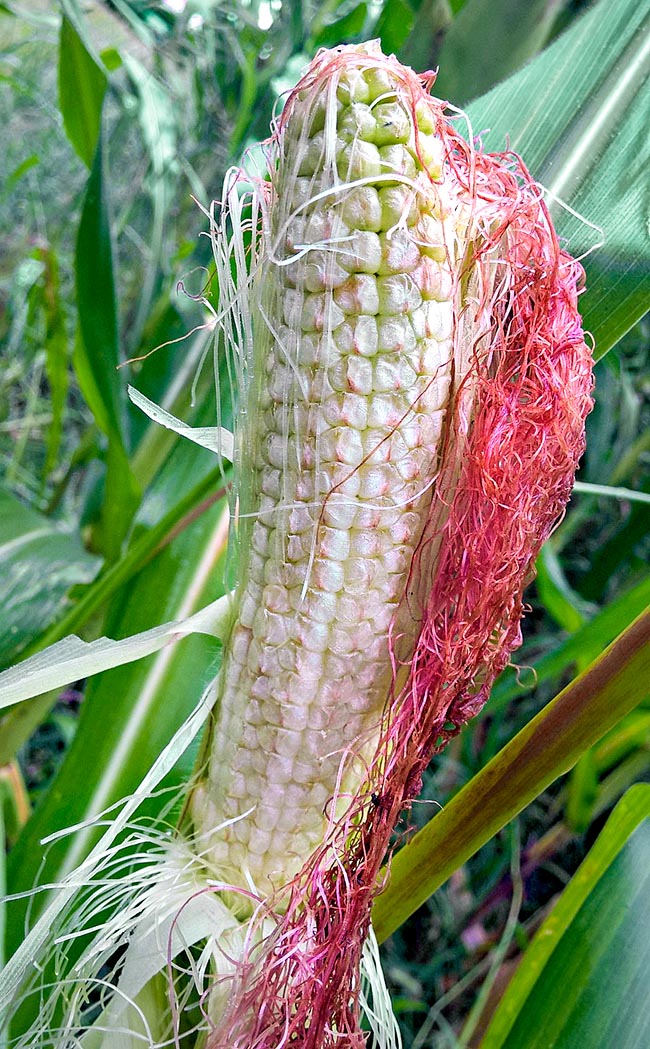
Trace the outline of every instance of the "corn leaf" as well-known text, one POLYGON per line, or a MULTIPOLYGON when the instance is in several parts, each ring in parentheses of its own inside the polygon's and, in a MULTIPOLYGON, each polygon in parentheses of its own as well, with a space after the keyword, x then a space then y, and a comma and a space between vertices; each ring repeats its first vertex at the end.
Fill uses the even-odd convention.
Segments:
POLYGON ((78 891, 80 876, 88 878, 102 861, 111 845, 129 824, 145 799, 150 797, 198 735, 208 718, 213 705, 213 690, 209 688, 159 756, 153 766, 145 775, 135 790, 120 809, 87 857, 82 870, 73 872, 72 876, 54 888, 53 897, 44 912, 26 937, 22 938, 19 946, 4 968, 2 981, 0 985, 0 1024, 4 1014, 25 981, 33 973, 35 959, 39 958, 46 948, 57 920, 78 891))
POLYGON ((390 882, 373 907, 373 924, 380 943, 396 929, 472 855, 543 790, 576 763, 580 755, 650 693, 650 611, 644 611, 591 666, 554 699, 461 790, 393 859, 390 882))
POLYGON ((511 73, 517 70, 546 44, 561 11, 567 4, 567 0, 529 0, 524 5, 518 0, 492 0, 488 5, 482 0, 469 0, 458 13, 445 35, 437 60, 439 72, 434 91, 441 97, 449 99, 458 105, 464 105, 471 99, 488 90, 511 73))
POLYGON ((611 602, 571 636, 532 662, 529 669, 526 658, 519 655, 518 662, 525 665, 523 671, 516 667, 508 668, 500 677, 484 710, 486 714, 493 714, 535 686, 559 676, 572 668, 583 668, 596 658, 603 649, 614 640, 621 629, 626 627, 650 605, 650 579, 646 578, 611 602))
MULTIPOLYGON (((158 650, 136 664, 120 666, 88 682, 77 732, 49 792, 24 828, 11 851, 9 876, 12 892, 28 890, 36 883, 53 883, 85 857, 99 835, 98 827, 87 823, 134 790, 217 673, 221 649, 214 639, 229 622, 229 597, 218 598, 193 615, 194 609, 222 592, 228 518, 223 503, 212 507, 180 535, 113 600, 106 626, 112 633, 129 635, 162 618, 174 617, 181 631, 169 623, 167 637, 180 636, 179 644, 165 646, 160 628, 154 627, 125 643, 154 641, 158 650), (47 835, 72 825, 81 829, 51 844, 44 859, 38 842, 47 835), (185 636, 197 628, 203 636, 185 636)), ((167 792, 147 802, 146 814, 154 818, 191 774, 195 754, 189 754, 164 783, 167 792)), ((12 903, 7 943, 15 950, 23 931, 26 900, 12 903)), ((189 444, 181 463, 202 454, 189 444)), ((42 894, 32 906, 37 912, 43 904, 42 894)))
POLYGON ((74 636, 68 637, 39 653, 0 673, 0 709, 22 702, 50 690, 58 689, 91 675, 136 661, 158 651, 167 644, 189 634, 197 632, 219 636, 224 606, 218 600, 187 619, 163 624, 142 633, 118 640, 103 637, 91 642, 86 642, 74 636))
POLYGON ((650 995, 647 975, 650 958, 650 918, 647 901, 650 884, 650 786, 640 784, 632 788, 618 804, 590 852, 533 940, 507 989, 481 1043, 481 1049, 541 1049, 552 1045, 556 1049, 597 1049, 614 1045, 619 1049, 640 1049, 650 1043, 650 995))
POLYGON ((585 325, 594 337, 598 358, 608 351, 650 307, 650 276, 645 175, 650 159, 650 10, 647 0, 624 0, 614 5, 607 0, 600 0, 545 51, 516 74, 470 105, 467 111, 475 133, 479 132, 486 149, 497 151, 510 148, 521 154, 535 177, 544 185, 559 232, 574 255, 581 256, 604 240, 604 245, 584 259, 588 288, 580 302, 585 325), (583 216, 591 226, 569 212, 558 200, 583 216))
POLYGON ((60 612, 70 588, 75 584, 90 582, 99 570, 99 559, 87 553, 78 537, 65 528, 26 506, 15 497, 0 487, 0 575, 2 579, 2 618, 0 622, 0 666, 7 666, 60 612))
POLYGON ((124 385, 116 369, 119 362, 119 346, 111 229, 103 144, 100 136, 91 173, 88 181, 77 239, 75 261, 76 287, 79 324, 74 356, 75 370, 85 398, 99 426, 108 438, 105 493, 100 541, 106 556, 112 560, 117 557, 139 499, 137 487, 133 478, 126 451, 125 428, 125 396, 124 385))
POLYGON ((92 165, 100 130, 103 102, 107 86, 107 75, 90 54, 72 21, 64 14, 61 22, 58 71, 59 105, 67 135, 78 155, 89 169, 92 165))

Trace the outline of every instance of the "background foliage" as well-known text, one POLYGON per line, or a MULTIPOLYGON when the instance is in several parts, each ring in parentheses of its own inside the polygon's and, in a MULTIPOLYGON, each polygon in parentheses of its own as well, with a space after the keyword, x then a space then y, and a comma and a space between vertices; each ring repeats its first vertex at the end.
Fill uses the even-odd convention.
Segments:
MULTIPOLYGON (((306 2, 198 0, 4 3, 0 4, 0 116, 5 132, 0 164, 0 220, 5 248, 0 261, 0 669, 67 635, 123 637, 190 614, 224 592, 227 571, 224 482, 213 456, 149 421, 126 400, 126 381, 194 426, 228 421, 232 407, 215 403, 210 316, 197 299, 213 278, 203 216, 194 203, 218 198, 225 169, 267 132, 277 99, 318 47, 380 36, 385 49, 421 69, 440 66, 437 93, 464 107, 488 149, 516 148, 546 187, 562 235, 588 271, 583 311, 599 357, 587 450, 572 505, 540 558, 518 665, 502 676, 485 711, 434 764, 408 825, 419 827, 458 794, 435 850, 419 899, 439 889, 387 942, 383 953, 406 1046, 601 1045, 603 1019, 590 1005, 600 986, 580 979, 578 957, 589 931, 605 980, 626 942, 629 986, 641 969, 630 933, 649 919, 630 903, 648 867, 647 796, 641 787, 624 798, 607 825, 608 840, 589 851, 617 799, 650 773, 650 699, 647 686, 647 626, 628 628, 649 604, 650 502, 649 239, 647 235, 650 5, 569 0, 395 0, 306 2), (507 744, 579 671, 588 671, 587 706, 574 743, 542 774, 533 760, 522 778, 536 789, 515 791, 507 744), (519 974, 483 1042, 483 1032, 508 977, 560 892, 586 857, 554 929, 558 948, 544 963, 544 986, 519 974), (495 822, 479 853, 480 828, 456 851, 454 833, 487 782, 494 792, 495 822), (573 1003, 551 1031, 524 1018, 549 1013, 562 972, 573 965, 577 983, 573 1003), (612 901, 608 931, 599 919, 603 898, 612 901), (614 654, 592 666, 612 641, 614 654)), ((0 714, 0 825, 9 853, 0 881, 12 894, 55 879, 76 863, 92 844, 91 831, 41 849, 44 836, 96 814, 131 791, 192 708, 218 666, 219 644, 207 636, 191 636, 155 655, 0 714)), ((375 915, 387 934, 405 919, 395 903, 400 887, 415 901, 411 845, 375 915)), ((0 923, 7 958, 22 940, 27 904, 20 899, 4 908, 0 923)), ((645 996, 625 1000, 621 984, 612 1013, 642 1015, 645 996)), ((630 1039, 605 1043, 646 1046, 650 1038, 641 1020, 630 1039)), ((193 761, 189 753, 164 784, 181 783, 193 761)), ((558 714, 560 736, 577 693, 574 685, 558 714)))

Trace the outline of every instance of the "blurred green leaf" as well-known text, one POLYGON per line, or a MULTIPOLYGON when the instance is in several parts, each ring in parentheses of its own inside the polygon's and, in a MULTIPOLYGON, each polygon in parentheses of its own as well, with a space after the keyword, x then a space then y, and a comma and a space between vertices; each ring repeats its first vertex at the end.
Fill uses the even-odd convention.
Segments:
POLYGON ((382 6, 381 12, 373 29, 373 36, 380 39, 384 53, 390 54, 399 52, 407 39, 413 25, 415 17, 414 11, 408 0, 387 0, 382 6))
POLYGON ((77 154, 89 169, 92 165, 99 136, 103 103, 107 85, 106 74, 89 53, 75 27, 64 13, 61 21, 58 76, 59 92, 59 106, 67 135, 77 154))
POLYGON ((36 154, 31 154, 12 171, 7 178, 5 183, 6 189, 13 187, 26 173, 40 163, 40 157, 36 154))
POLYGON ((101 51, 100 56, 103 65, 111 72, 121 67, 123 63, 122 57, 117 49, 110 47, 101 51))
POLYGON ((650 693, 650 611, 646 610, 590 667, 555 698, 500 751, 392 860, 390 882, 373 907, 372 922, 380 942, 393 932, 475 852, 558 777, 573 767, 580 755, 650 693))
POLYGON ((63 432, 64 415, 68 385, 68 363, 69 351, 65 316, 60 288, 58 257, 50 245, 42 245, 36 250, 44 265, 42 280, 43 289, 42 300, 45 319, 45 340, 46 370, 49 387, 49 398, 52 414, 52 420, 48 429, 44 470, 46 476, 55 466, 63 432))
POLYGON ((526 4, 518 0, 468 0, 458 12, 446 34, 438 57, 439 73, 435 88, 435 93, 457 105, 465 105, 468 101, 485 92, 519 68, 545 45, 549 38, 558 15, 569 0, 527 0, 526 4))
POLYGON ((3 597, 0 625, 0 666, 6 666, 60 614, 70 587, 78 583, 87 583, 96 575, 100 561, 85 551, 78 537, 25 505, 4 489, 0 488, 0 573, 3 597))
POLYGON ((468 106, 468 114, 475 132, 480 132, 485 149, 501 151, 508 147, 521 154, 532 173, 548 190, 550 206, 559 233, 575 257, 590 251, 603 239, 605 244, 584 259, 588 287, 580 302, 585 325, 595 338, 597 358, 605 354, 650 307, 650 248, 647 223, 648 200, 645 174, 650 162, 650 6, 637 0, 621 0, 616 5, 600 0, 545 51, 508 80, 468 106), (592 228, 563 207, 568 205, 592 224, 592 228))
POLYGON ((582 834, 587 830, 593 818, 594 807, 597 801, 599 784, 597 767, 594 758, 592 747, 583 753, 569 775, 568 789, 565 810, 565 820, 571 830, 576 834, 582 834))
POLYGON ((607 1045, 621 1049, 642 1049, 650 1043, 650 985, 647 978, 650 940, 650 914, 647 903, 650 881, 650 786, 637 784, 622 798, 588 855, 528 948, 496 1011, 481 1044, 481 1049, 601 1049, 607 1045))
POLYGON ((138 118, 143 139, 151 164, 147 185, 153 204, 152 226, 148 241, 147 261, 137 311, 131 326, 129 344, 132 352, 137 355, 140 345, 142 334, 151 311, 156 283, 162 258, 165 218, 172 203, 178 170, 177 153, 177 139, 178 135, 177 112, 169 93, 162 83, 131 55, 125 55, 124 64, 137 93, 138 103, 138 118))
POLYGON ((358 4, 344 14, 323 27, 318 33, 313 42, 314 48, 321 47, 332 47, 349 41, 357 37, 364 27, 368 11, 367 3, 363 2, 358 4))
POLYGON ((108 438, 105 493, 100 544, 109 560, 117 557, 139 499, 139 493, 130 469, 124 440, 125 398, 124 384, 118 374, 119 348, 113 260, 113 251, 103 145, 101 134, 88 183, 76 243, 75 268, 79 330, 74 355, 75 371, 86 400, 99 426, 108 438))
POLYGON ((438 50, 444 34, 452 23, 453 16, 448 0, 423 0, 417 7, 411 31, 399 53, 399 59, 419 71, 429 70, 436 67, 438 50))
POLYGON ((564 573, 561 563, 551 544, 546 542, 536 562, 537 573, 536 586, 541 601, 548 613, 560 627, 571 634, 582 626, 587 618, 594 614, 596 607, 585 602, 581 597, 570 585, 564 573))

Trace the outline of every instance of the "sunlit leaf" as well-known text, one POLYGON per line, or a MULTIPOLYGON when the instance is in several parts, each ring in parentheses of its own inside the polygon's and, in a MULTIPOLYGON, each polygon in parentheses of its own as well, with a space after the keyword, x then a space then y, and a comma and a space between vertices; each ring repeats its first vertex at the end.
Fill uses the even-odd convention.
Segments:
POLYGON ((467 108, 473 128, 490 151, 511 148, 521 155, 533 174, 549 191, 549 202, 559 231, 574 256, 584 255, 604 239, 604 245, 584 259, 588 288, 580 303, 585 325, 595 339, 597 357, 605 354, 650 307, 650 247, 648 242, 646 177, 650 158, 650 20, 649 5, 627 0, 614 4, 600 0, 546 50, 525 67, 467 108), (590 226, 558 204, 558 198, 586 219, 590 226))
POLYGON ((133 387, 128 387, 128 394, 133 403, 138 407, 153 421, 188 439, 196 444, 213 452, 229 462, 233 462, 234 452, 234 441, 232 433, 224 428, 214 427, 194 427, 184 423, 160 406, 156 404, 133 387))
POLYGON ((48 691, 63 687, 88 676, 141 659, 159 650, 171 642, 195 632, 219 636, 228 615, 227 605, 218 602, 212 604, 184 620, 165 623, 138 634, 118 640, 103 637, 91 642, 86 642, 74 636, 70 636, 37 654, 0 673, 0 709, 19 703, 48 691))

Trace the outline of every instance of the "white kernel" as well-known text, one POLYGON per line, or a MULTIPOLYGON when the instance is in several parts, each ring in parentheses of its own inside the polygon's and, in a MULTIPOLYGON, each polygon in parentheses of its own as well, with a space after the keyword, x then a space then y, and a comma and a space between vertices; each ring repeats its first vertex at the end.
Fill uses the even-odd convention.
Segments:
POLYGON ((364 430, 367 425, 367 399, 359 394, 344 394, 340 417, 341 421, 348 426, 352 427, 357 430, 364 430))
POLYGON ((387 276, 377 278, 377 286, 379 302, 379 312, 385 315, 396 315, 407 314, 421 304, 422 297, 413 274, 400 273, 387 276))
POLYGON ((322 623, 330 623, 337 617, 337 596, 334 594, 326 593, 322 591, 310 591, 306 601, 306 612, 314 621, 322 623))
MULTIPOLYGON (((314 523, 310 508, 297 506, 291 509, 289 513, 288 522, 288 527, 291 532, 295 534, 303 534, 312 530, 314 523)), ((298 497, 313 499, 313 481, 308 492, 298 497)))
POLYGON ((300 321, 300 326, 304 332, 315 331, 332 330, 342 323, 345 316, 343 312, 336 304, 331 295, 323 293, 316 294, 312 293, 305 296, 300 321))
POLYGON ((314 293, 337 288, 348 279, 348 272, 337 262, 333 247, 327 250, 319 251, 311 251, 300 263, 296 275, 292 274, 293 278, 298 285, 302 283, 308 292, 314 293))
POLYGON ((376 279, 373 274, 362 273, 351 276, 334 291, 335 303, 347 314, 356 315, 360 314, 375 315, 379 310, 379 298, 376 279))
POLYGON ((346 374, 347 386, 350 392, 367 395, 371 393, 373 389, 373 371, 371 363, 364 357, 360 356, 351 356, 348 361, 346 374))
POLYGON ((404 415, 404 410, 396 397, 388 394, 377 394, 368 400, 368 426, 386 431, 399 425, 404 415))
POLYGON ((360 498, 373 501, 389 494, 395 497, 395 470, 389 465, 368 465, 360 469, 361 481, 360 498))
POLYGON ((278 729, 276 748, 280 757, 291 759, 295 758, 299 752, 301 745, 301 735, 294 731, 286 729, 278 729))
POLYGON ((302 291, 291 289, 287 289, 284 293, 282 305, 285 324, 290 329, 295 330, 299 327, 303 306, 303 301, 304 297, 302 291))
POLYGON ((281 497, 281 474, 279 470, 275 470, 265 469, 262 475, 262 484, 261 489, 264 494, 269 497, 275 502, 279 501, 281 497))
POLYGON ((381 261, 376 271, 382 275, 386 275, 409 272, 414 270, 420 261, 421 255, 419 247, 413 240, 410 231, 399 228, 389 233, 379 234, 381 257, 381 261))
POLYGON ((302 733, 308 728, 308 708, 304 701, 306 692, 305 683, 292 677, 289 690, 295 701, 284 706, 282 710, 282 719, 283 727, 294 732, 302 733), (291 686, 297 687, 297 696, 291 686))
POLYGON ((332 631, 330 642, 330 649, 335 656, 344 656, 352 653, 354 649, 350 636, 348 632, 335 627, 332 631))
POLYGON ((325 524, 334 528, 341 528, 345 529, 350 527, 354 521, 357 511, 357 506, 351 501, 349 497, 337 492, 333 492, 326 500, 323 507, 322 519, 325 524))
POLYGON ((319 530, 319 541, 318 552, 320 556, 333 560, 342 561, 348 559, 350 552, 350 536, 348 530, 330 529, 332 528, 324 527, 319 530))
POLYGON ((250 628, 244 628, 238 625, 233 629, 229 644, 230 653, 233 659, 238 663, 243 664, 247 658, 252 635, 250 628))
POLYGON ((327 651, 329 644, 329 624, 316 621, 304 615, 298 615, 296 622, 296 637, 299 643, 301 644, 309 651, 320 653, 327 651))
POLYGON ((361 230, 353 233, 349 241, 339 244, 338 248, 340 265, 349 272, 360 272, 369 274, 378 273, 382 260, 382 246, 379 235, 373 232, 361 230))
POLYGON ((288 561, 293 563, 302 561, 309 551, 309 544, 304 544, 302 536, 294 535, 289 535, 286 540, 285 549, 285 556, 288 561))
POLYGON ((314 584, 316 587, 330 593, 335 593, 343 589, 345 578, 343 566, 338 562, 327 560, 320 563, 316 563, 312 569, 314 584))
POLYGON ((264 603, 269 610, 274 613, 286 614, 291 611, 291 604, 289 600, 288 593, 284 588, 277 586, 266 586, 263 592, 263 599, 264 603))

